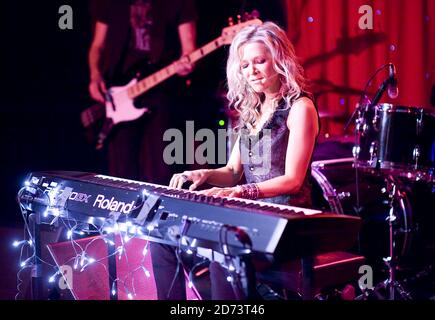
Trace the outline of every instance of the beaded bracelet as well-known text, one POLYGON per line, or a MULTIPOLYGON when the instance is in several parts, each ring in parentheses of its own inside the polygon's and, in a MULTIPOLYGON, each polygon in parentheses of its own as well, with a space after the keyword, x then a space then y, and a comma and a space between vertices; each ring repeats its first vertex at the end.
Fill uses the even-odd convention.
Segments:
POLYGON ((250 183, 252 184, 248 184, 240 185, 241 189, 241 197, 244 198, 253 200, 258 199, 260 195, 260 191, 257 184, 255 183, 250 183))

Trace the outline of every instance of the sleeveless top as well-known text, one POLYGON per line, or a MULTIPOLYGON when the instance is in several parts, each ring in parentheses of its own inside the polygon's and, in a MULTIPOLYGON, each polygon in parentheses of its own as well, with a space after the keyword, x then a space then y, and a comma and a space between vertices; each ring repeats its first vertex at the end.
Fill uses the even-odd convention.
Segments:
MULTIPOLYGON (((241 161, 243 166, 245 178, 248 183, 256 183, 271 179, 285 174, 285 164, 289 135, 290 132, 287 126, 287 120, 291 107, 287 107, 285 100, 282 100, 271 117, 255 135, 250 134, 246 126, 241 129, 240 136, 240 147, 241 161)), ((310 161, 303 184, 298 193, 292 194, 286 194, 274 197, 258 199, 261 201, 280 204, 303 207, 311 207, 311 186, 310 182, 311 170, 311 159, 310 161)), ((307 95, 302 94, 297 99, 307 95)))

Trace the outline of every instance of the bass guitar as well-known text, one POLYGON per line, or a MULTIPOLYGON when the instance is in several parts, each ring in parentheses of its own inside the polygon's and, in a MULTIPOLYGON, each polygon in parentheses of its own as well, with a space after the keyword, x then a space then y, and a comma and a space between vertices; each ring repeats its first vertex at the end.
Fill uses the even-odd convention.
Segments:
POLYGON ((105 104, 96 104, 88 108, 81 112, 81 121, 83 126, 88 129, 103 119, 103 123, 97 135, 96 149, 101 149, 114 126, 120 123, 136 120, 149 111, 147 107, 137 108, 134 104, 134 100, 154 87, 176 74, 177 70, 177 63, 184 61, 194 63, 224 45, 230 44, 237 33, 243 28, 250 25, 259 25, 263 22, 257 18, 231 25, 223 29, 220 36, 178 60, 140 80, 134 78, 127 84, 123 86, 113 86, 108 89, 105 99, 105 104))

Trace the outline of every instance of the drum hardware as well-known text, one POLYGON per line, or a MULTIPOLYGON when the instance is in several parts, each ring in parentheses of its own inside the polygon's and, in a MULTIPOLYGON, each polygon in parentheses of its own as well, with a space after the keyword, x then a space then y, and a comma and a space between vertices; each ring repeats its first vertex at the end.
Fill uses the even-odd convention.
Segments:
MULTIPOLYGON (((353 205, 353 209, 357 216, 361 217, 361 215, 363 208, 360 204, 359 182, 359 175, 357 163, 357 159, 354 155, 353 164, 355 172, 355 183, 356 203, 354 207, 353 205)), ((358 247, 360 247, 360 240, 358 240, 358 247)), ((357 148, 358 154, 361 148, 357 148)))
POLYGON ((416 129, 417 135, 420 135, 422 132, 423 119, 424 113, 424 109, 420 109, 416 121, 416 129))
POLYGON ((373 141, 370 146, 369 152, 370 156, 370 158, 368 162, 372 168, 374 163, 376 166, 377 161, 378 149, 378 145, 377 141, 373 141))
POLYGON ((341 192, 337 194, 338 199, 343 200, 341 199, 347 198, 351 196, 350 192, 341 192))
POLYGON ((369 127, 367 124, 367 123, 364 122, 362 127, 362 131, 361 132, 362 136, 366 135, 368 131, 369 127))
POLYGON ((420 146, 418 145, 414 148, 413 153, 413 158, 415 161, 414 169, 416 170, 418 169, 419 159, 421 155, 420 146))
POLYGON ((359 154, 361 149, 359 145, 355 145, 352 149, 352 154, 354 159, 358 157, 359 154))
POLYGON ((395 231, 394 226, 397 218, 396 209, 400 203, 400 202, 404 200, 402 193, 398 189, 393 177, 391 176, 385 179, 389 193, 389 204, 390 208, 388 217, 385 219, 388 221, 389 233, 389 256, 382 258, 388 269, 389 278, 382 282, 375 287, 375 291, 379 291, 382 287, 387 290, 387 294, 386 298, 389 300, 395 300, 398 298, 402 300, 412 300, 411 294, 407 292, 396 278, 396 273, 398 265, 397 257, 395 251, 395 231))
POLYGON ((375 109, 375 113, 373 119, 372 118, 372 123, 373 127, 376 132, 379 132, 380 128, 380 119, 379 110, 377 109, 375 109))
POLYGON ((359 132, 362 135, 367 127, 363 117, 362 116, 362 110, 363 106, 362 101, 363 100, 361 97, 360 102, 359 101, 356 105, 355 109, 352 114, 345 126, 343 131, 346 132, 347 129, 354 119, 355 119, 355 132, 359 132))
MULTIPOLYGON (((363 125, 362 121, 363 119, 359 116, 358 116, 355 121, 355 131, 358 132, 362 132, 363 130, 363 125)), ((357 110, 358 110, 359 106, 357 105, 354 112, 357 110)))

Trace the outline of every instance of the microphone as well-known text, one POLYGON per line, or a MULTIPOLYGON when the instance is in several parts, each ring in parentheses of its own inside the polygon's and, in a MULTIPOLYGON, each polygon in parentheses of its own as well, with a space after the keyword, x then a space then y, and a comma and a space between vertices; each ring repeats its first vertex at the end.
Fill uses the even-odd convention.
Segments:
POLYGON ((387 90, 388 94, 391 99, 394 99, 398 97, 398 90, 396 72, 394 64, 390 63, 388 65, 383 65, 382 69, 386 67, 387 66, 389 67, 389 77, 383 81, 381 85, 372 100, 368 108, 370 108, 376 105, 377 105, 385 91, 387 90))
POLYGON ((388 95, 391 99, 396 99, 398 96, 399 92, 398 88, 398 84, 395 67, 393 63, 389 63, 389 77, 388 82, 389 82, 387 91, 388 95))

